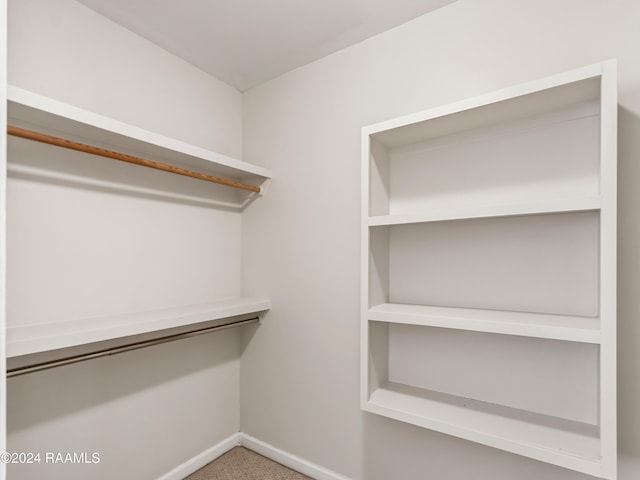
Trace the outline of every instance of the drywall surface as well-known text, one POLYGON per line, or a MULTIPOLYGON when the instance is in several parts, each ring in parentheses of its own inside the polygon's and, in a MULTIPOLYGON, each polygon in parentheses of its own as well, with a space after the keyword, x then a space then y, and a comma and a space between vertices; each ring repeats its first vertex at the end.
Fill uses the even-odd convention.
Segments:
POLYGON ((519 0, 462 0, 244 93, 244 159, 272 168, 275 176, 268 195, 243 218, 244 287, 250 292, 270 295, 273 306, 267 323, 245 338, 241 369, 241 431, 354 479, 373 480, 434 478, 453 479, 588 480, 584 475, 360 411, 359 406, 359 326, 360 130, 363 126, 615 57, 619 60, 619 414, 620 480, 633 480, 640 476, 640 390, 636 375, 640 368, 640 336, 638 286, 640 282, 640 225, 635 207, 640 203, 639 131, 640 127, 640 3, 632 0, 519 0))
POLYGON ((40 463, 7 465, 7 477, 11 479, 106 479, 120 478, 145 479, 158 478, 236 432, 238 423, 238 402, 239 344, 237 331, 226 331, 171 343, 13 378, 7 380, 8 402, 8 451, 40 453, 40 463))
MULTIPOLYGON (((0 87, 2 91, 0 95, 0 129, 4 130, 6 126, 6 70, 0 70, 0 87)), ((6 191, 6 137, 2 136, 0 143, 0 192, 6 191)), ((5 331, 6 325, 6 276, 1 276, 0 281, 0 330, 5 331)), ((0 412, 0 451, 6 451, 6 408, 0 412)), ((6 232, 0 228, 0 271, 4 271, 6 264, 6 232)), ((7 15, 6 0, 0 0, 0 29, 6 31, 7 15)), ((7 51, 6 34, 0 40, 0 64, 6 64, 6 57, 7 51)), ((6 217, 6 195, 2 193, 0 197, 0 225, 4 224, 6 217)), ((6 377, 0 380, 0 405, 6 405, 6 377)), ((0 371, 4 371, 6 367, 4 341, 0 346, 0 371)), ((0 479, 5 479, 6 466, 0 464, 0 479)))
MULTIPOLYGON (((73 317, 82 318, 212 301, 209 295, 238 296, 240 287, 240 216, 197 202, 177 201, 169 195, 133 195, 114 189, 90 189, 74 183, 15 173, 10 164, 8 192, 9 240, 8 302, 16 320, 23 324, 73 317), (225 274, 207 266, 215 252, 225 251, 225 274), (29 289, 47 281, 46 294, 29 296, 29 289), (98 284, 108 277, 112 283, 102 291, 98 284), (87 253, 96 263, 87 272, 87 253), (63 249, 51 256, 53 244, 63 249), (88 233, 92 241, 78 244, 88 233), (72 278, 75 285, 63 285, 72 278)), ((40 464, 7 466, 9 479, 157 478, 238 431, 240 332, 229 330, 7 380, 8 451, 41 453, 40 464), (67 453, 78 454, 81 461, 64 461, 67 453)), ((17 0, 9 2, 9 83, 109 117, 229 155, 241 153, 241 94, 183 61, 154 46, 72 0, 17 0)), ((128 166, 102 159, 81 168, 88 177, 128 166)), ((170 188, 184 188, 186 178, 142 173, 151 188, 158 179, 170 188)), ((10 152, 47 148, 11 139, 10 152)), ((56 153, 33 156, 59 166, 69 160, 56 153)), ((111 173, 125 179, 127 172, 111 173)))
POLYGON ((231 156, 241 157, 242 96, 238 91, 85 7, 71 0, 9 0, 9 22, 8 83, 142 128, 231 156))

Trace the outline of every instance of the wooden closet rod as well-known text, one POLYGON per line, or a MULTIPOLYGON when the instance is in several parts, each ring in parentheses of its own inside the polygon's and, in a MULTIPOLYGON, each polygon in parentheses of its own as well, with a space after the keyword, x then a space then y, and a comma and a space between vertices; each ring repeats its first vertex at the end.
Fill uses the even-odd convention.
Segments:
POLYGON ((7 378, 13 377, 75 363, 102 357, 126 352, 173 341, 244 325, 259 323, 259 317, 249 318, 249 319, 234 321, 225 324, 193 330, 187 332, 163 336, 158 338, 131 343, 117 347, 100 350, 92 352, 29 365, 7 369, 7 378))
POLYGON ((190 177, 257 193, 261 191, 260 187, 250 185, 197 172, 125 154, 90 145, 80 143, 13 126, 9 125, 7 131, 9 135, 15 136, 61 147, 92 154, 137 165, 160 170, 171 173, 190 177))

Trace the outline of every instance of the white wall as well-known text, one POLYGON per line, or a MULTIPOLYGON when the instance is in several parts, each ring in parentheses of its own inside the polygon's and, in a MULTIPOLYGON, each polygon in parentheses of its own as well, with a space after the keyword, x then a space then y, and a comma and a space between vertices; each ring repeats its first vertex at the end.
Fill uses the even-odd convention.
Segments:
POLYGON ((9 44, 8 75, 9 83, 106 116, 224 154, 237 157, 241 157, 242 95, 234 89, 72 0, 9 0, 9 44))
MULTIPOLYGON (((226 331, 15 378, 8 379, 8 450, 20 452, 99 452, 101 463, 89 465, 9 465, 8 479, 156 478, 239 430, 239 377, 240 337, 237 331, 226 331)), ((78 315, 96 315, 130 311, 205 302, 213 287, 230 296, 239 295, 240 281, 237 273, 221 278, 207 263, 207 250, 219 235, 220 222, 235 227, 237 233, 224 236, 238 244, 239 218, 202 205, 172 202, 170 198, 128 197, 126 193, 93 191, 72 185, 9 173, 9 305, 13 320, 27 323, 78 315), (116 242, 122 258, 109 260, 107 255, 94 255, 93 274, 78 272, 88 266, 77 261, 88 252, 64 248, 48 259, 45 272, 29 256, 49 253, 53 243, 61 247, 64 235, 72 242, 87 235, 105 249, 116 242), (145 253, 159 248, 154 255, 163 263, 152 278, 139 277, 136 267, 142 264, 153 269, 160 265, 145 253), (111 286, 102 291, 112 296, 119 284, 129 295, 106 297, 97 286, 109 275, 111 286), (114 272, 124 266, 132 273, 119 281, 114 272), (44 281, 47 294, 29 296, 44 281), (39 241, 25 242, 33 228, 39 241), (190 271, 178 271, 188 256, 190 271), (175 246, 172 261, 163 249, 175 246), (99 232, 107 226, 114 230, 110 236, 99 232), (123 204, 118 216, 109 210, 123 204), (139 227, 150 222, 155 230, 139 227)), ((232 156, 241 154, 242 94, 71 0, 9 0, 9 83, 149 130, 232 156)), ((234 270, 239 270, 239 245, 227 253, 234 270)), ((97 159, 84 173, 106 172, 106 165, 97 159)), ((177 177, 166 184, 181 189, 186 183, 177 177)), ((162 172, 149 172, 142 180, 153 181, 162 172)), ((17 161, 15 139, 9 153, 17 161)))
MULTIPOLYGON (((4 225, 6 213, 6 136, 3 135, 0 141, 0 225, 4 225)), ((0 66, 0 128, 3 132, 6 127, 6 69, 0 66)), ((5 331, 6 323, 5 303, 6 299, 6 277, 0 275, 0 331, 5 331)), ((0 451, 6 451, 6 409, 2 408, 0 412, 0 451)), ((0 228, 0 271, 5 271, 6 263, 6 232, 0 228)), ((6 31, 7 18, 6 0, 0 0, 0 31, 6 31)), ((7 46, 5 34, 0 39, 0 65, 6 65, 7 46)), ((0 378, 0 406, 6 405, 6 377, 0 378)), ((5 355, 5 342, 0 342, 0 373, 6 370, 5 355)), ((0 464, 0 479, 5 478, 6 466, 0 464)))
POLYGON ((619 396, 620 480, 634 480, 640 476, 640 387, 636 374, 640 369, 640 335, 638 286, 640 282, 640 228, 636 208, 640 201, 640 168, 636 160, 640 155, 640 3, 633 0, 462 0, 244 93, 244 159, 272 168, 275 177, 268 195, 243 218, 244 286, 248 291, 270 295, 273 305, 268 321, 259 330, 245 337, 241 369, 241 431, 355 479, 377 480, 431 478, 456 479, 587 480, 587 476, 360 411, 358 399, 359 371, 359 242, 360 128, 365 125, 615 57, 619 59, 619 396))
POLYGON ((361 126, 616 56, 620 70, 619 339, 621 480, 633 480, 640 474, 640 385, 636 380, 640 362, 637 286, 640 282, 640 227, 634 207, 639 204, 640 106, 640 3, 635 0, 462 0, 410 23, 283 76, 244 94, 244 116, 239 93, 70 0, 9 0, 9 83, 232 156, 244 151, 244 159, 273 168, 275 177, 268 194, 243 214, 243 274, 245 291, 270 295, 274 308, 261 328, 247 331, 240 346, 236 332, 198 338, 9 380, 9 451, 100 451, 101 464, 44 470, 40 467, 9 468, 10 478, 120 478, 124 469, 131 478, 155 478, 237 430, 241 403, 241 431, 355 479, 382 480, 405 478, 587 480, 586 476, 359 411, 359 170, 361 126), (241 373, 241 398, 238 394, 238 369, 241 373))

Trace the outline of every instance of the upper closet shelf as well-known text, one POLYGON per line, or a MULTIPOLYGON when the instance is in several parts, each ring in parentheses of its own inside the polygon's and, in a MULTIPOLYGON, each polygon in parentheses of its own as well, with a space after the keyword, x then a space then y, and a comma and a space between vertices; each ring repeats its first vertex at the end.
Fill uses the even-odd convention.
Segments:
MULTIPOLYGON (((370 136, 383 146, 391 148, 474 130, 480 128, 485 129, 493 125, 507 125, 521 121, 530 122, 532 118, 542 118, 545 124, 549 121, 548 115, 557 116, 555 122, 567 116, 563 111, 567 109, 573 112, 570 117, 578 117, 599 113, 599 108, 594 112, 591 106, 600 99, 600 83, 601 65, 592 65, 568 72, 471 98, 368 126, 363 128, 363 135, 370 136), (575 107, 578 103, 586 106, 576 110, 575 107)), ((535 120, 532 125, 538 124, 540 120, 535 120)))
MULTIPOLYGON (((164 164, 170 168, 163 170, 178 174, 180 169, 194 171, 204 176, 220 177, 226 180, 254 186, 263 194, 265 185, 271 174, 267 169, 158 134, 15 87, 9 85, 7 94, 9 124, 18 128, 32 130, 45 135, 64 139, 69 144, 78 143, 95 147, 96 151, 103 149, 120 154, 124 157, 138 157, 150 164, 164 164)), ((237 206, 245 206, 244 198, 241 198, 237 206)), ((89 153, 96 153, 89 150, 82 150, 89 153)), ((257 195, 252 192, 247 195, 257 195)))
POLYGON ((34 324, 7 328, 7 358, 84 345, 92 343, 154 332, 158 333, 164 330, 190 326, 207 327, 224 323, 230 319, 239 320, 250 317, 257 317, 270 309, 270 302, 264 299, 240 298, 201 305, 178 307, 98 318, 82 319, 40 324, 34 324))

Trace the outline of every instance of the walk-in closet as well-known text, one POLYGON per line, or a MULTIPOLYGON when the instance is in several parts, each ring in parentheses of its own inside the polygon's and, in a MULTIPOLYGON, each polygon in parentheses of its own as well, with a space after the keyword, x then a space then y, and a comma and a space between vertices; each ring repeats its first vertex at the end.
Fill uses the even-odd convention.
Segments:
POLYGON ((245 0, 0 0, 0 92, 0 264, 0 367, 0 480, 239 480, 243 478, 341 480, 637 480, 640 476, 640 296, 640 222, 635 210, 640 201, 640 2, 629 0, 381 0, 267 1, 245 0))

